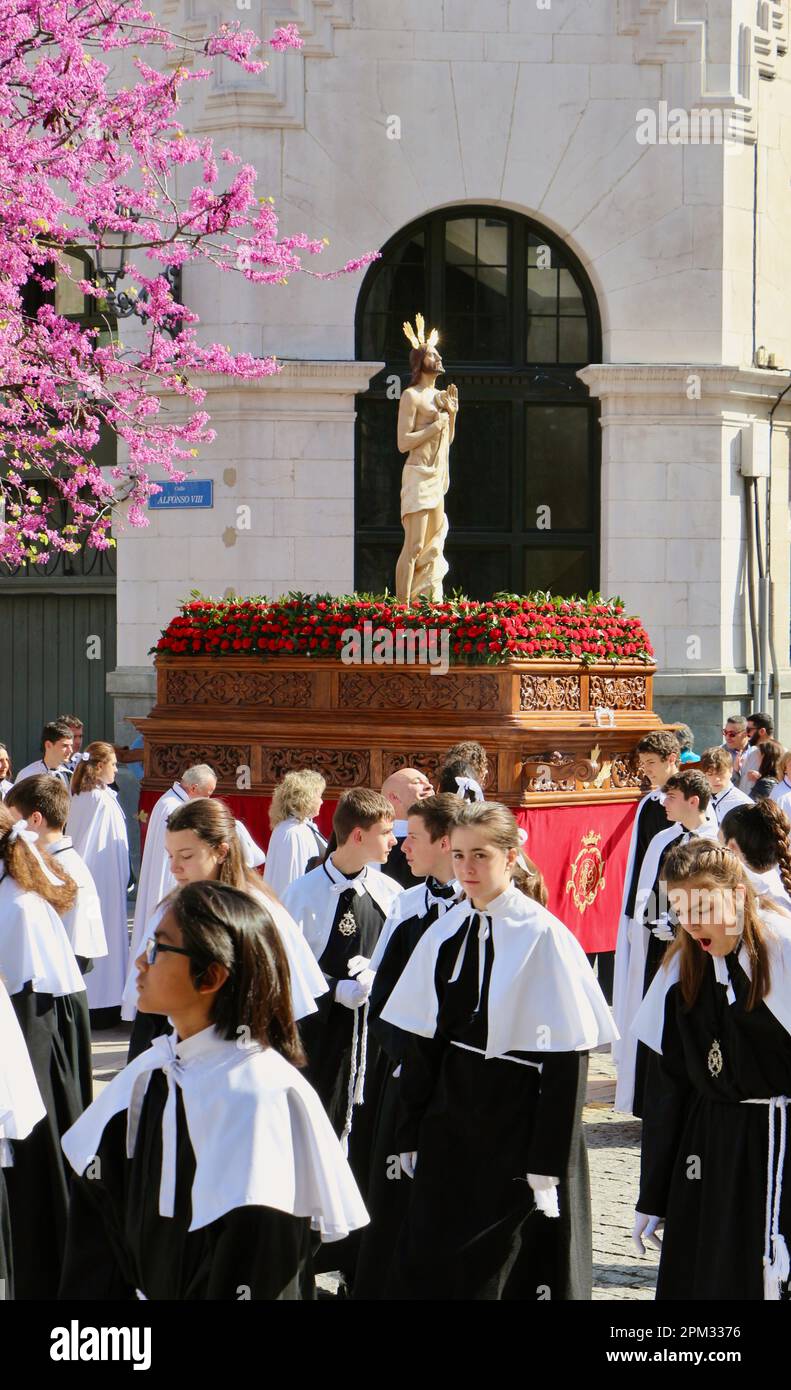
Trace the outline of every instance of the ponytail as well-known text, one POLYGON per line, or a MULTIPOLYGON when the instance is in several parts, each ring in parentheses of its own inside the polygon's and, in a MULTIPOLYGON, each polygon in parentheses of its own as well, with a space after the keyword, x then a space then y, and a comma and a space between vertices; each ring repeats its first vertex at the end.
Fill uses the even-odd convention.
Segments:
POLYGON ((80 758, 71 779, 70 788, 72 796, 76 796, 83 792, 88 792, 104 786, 99 777, 99 768, 111 758, 114 752, 114 745, 101 741, 97 741, 90 744, 80 758))
POLYGON ((0 862, 6 873, 23 891, 35 893, 46 901, 61 917, 73 907, 77 896, 77 885, 55 860, 47 864, 46 871, 38 851, 18 835, 11 835, 16 823, 10 811, 4 804, 0 803, 0 862), (59 881, 55 884, 48 875, 51 875, 59 881))

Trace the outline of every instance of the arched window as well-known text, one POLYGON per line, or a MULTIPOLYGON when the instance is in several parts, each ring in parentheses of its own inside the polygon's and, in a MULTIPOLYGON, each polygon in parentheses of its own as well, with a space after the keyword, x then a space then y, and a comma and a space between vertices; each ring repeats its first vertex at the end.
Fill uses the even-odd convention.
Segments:
POLYGON ((519 592, 549 589, 558 594, 584 593, 598 585, 600 439, 597 406, 575 374, 579 368, 601 358, 599 320, 593 292, 579 263, 558 238, 520 214, 483 206, 443 210, 413 224, 394 236, 365 277, 358 300, 355 349, 360 360, 385 360, 386 366, 357 401, 355 514, 355 582, 358 592, 394 589, 395 562, 402 543, 399 500, 403 459, 396 446, 397 399, 408 380, 408 345, 401 327, 421 311, 429 327, 437 324, 446 372, 439 385, 457 384, 460 406, 446 506, 450 527, 445 593, 457 588, 482 599, 500 590, 519 592))

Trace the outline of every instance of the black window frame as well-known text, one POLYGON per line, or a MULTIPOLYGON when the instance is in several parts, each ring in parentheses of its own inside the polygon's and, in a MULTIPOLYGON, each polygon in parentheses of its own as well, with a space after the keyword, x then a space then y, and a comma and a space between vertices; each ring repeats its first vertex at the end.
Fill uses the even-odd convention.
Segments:
MULTIPOLYGON (((479 218, 506 222, 509 253, 508 282, 508 334, 511 358, 486 362, 445 359, 446 372, 440 383, 457 382, 463 416, 465 402, 507 401, 511 403, 511 530, 462 530, 451 523, 447 552, 469 556, 468 574, 477 550, 508 550, 508 581, 503 587, 515 593, 540 586, 524 584, 525 553, 531 549, 587 550, 590 558, 591 589, 597 590, 600 580, 600 479, 601 447, 598 403, 577 376, 578 369, 601 360, 601 323, 594 291, 578 257, 550 229, 522 214, 492 204, 448 206, 408 224, 383 246, 381 259, 370 266, 359 291, 355 320, 355 349, 358 360, 369 360, 365 329, 366 305, 377 278, 399 248, 422 233, 424 237, 424 301, 414 305, 410 316, 422 311, 428 327, 445 322, 445 233, 448 220, 479 218), (590 526, 584 530, 528 529, 525 524, 525 475, 526 407, 537 404, 561 407, 585 405, 589 413, 588 446, 588 475, 590 483, 590 526), (531 234, 551 248, 553 265, 571 272, 581 291, 588 324, 588 352, 585 360, 573 363, 527 363, 526 358, 527 332, 527 247, 531 234)), ((357 397, 355 440, 355 584, 364 587, 358 558, 363 547, 400 549, 403 533, 399 515, 388 526, 367 526, 361 512, 361 412, 366 401, 387 400, 388 382, 397 375, 403 388, 408 384, 408 342, 403 338, 403 353, 373 378, 367 392, 357 397)), ((453 576, 453 562, 444 589, 472 587, 462 576, 453 576)), ((392 430, 395 439, 397 401, 392 399, 392 430)), ((387 586, 394 589, 394 569, 387 586)))

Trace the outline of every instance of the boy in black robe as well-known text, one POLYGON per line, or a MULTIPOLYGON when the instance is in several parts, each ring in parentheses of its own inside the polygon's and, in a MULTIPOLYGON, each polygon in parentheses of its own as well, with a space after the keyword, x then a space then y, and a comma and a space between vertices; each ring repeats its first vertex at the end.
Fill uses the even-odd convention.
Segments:
POLYGON ((388 1269, 409 1196, 409 1182, 401 1173, 396 1135, 400 1069, 410 1036, 380 1018, 381 1011, 423 933, 462 897, 462 889, 453 876, 449 832, 460 804, 456 794, 444 794, 419 800, 408 809, 404 854, 412 870, 424 881, 404 891, 394 903, 371 962, 375 975, 370 998, 370 1029, 381 1049, 376 1077, 369 1076, 369 1104, 374 1090, 378 1093, 367 1197, 371 1224, 363 1233, 354 1289, 355 1300, 383 1299, 388 1269))

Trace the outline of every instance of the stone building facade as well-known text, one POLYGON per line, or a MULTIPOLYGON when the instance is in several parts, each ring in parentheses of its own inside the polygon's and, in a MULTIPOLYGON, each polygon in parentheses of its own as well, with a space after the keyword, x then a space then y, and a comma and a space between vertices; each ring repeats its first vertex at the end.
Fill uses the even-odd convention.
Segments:
POLYGON ((393 336, 401 317, 441 309, 447 376, 460 384, 459 470, 447 507, 457 540, 450 573, 468 590, 592 585, 622 598, 645 621, 657 651, 656 707, 666 719, 687 719, 703 744, 718 740, 723 715, 771 702, 768 685, 756 685, 756 668, 777 667, 777 691, 789 692, 789 397, 779 400, 791 381, 791 73, 787 4, 752 0, 390 0, 285 0, 276 7, 247 0, 227 12, 207 0, 164 0, 163 17, 193 34, 233 17, 266 34, 278 23, 297 22, 304 50, 274 56, 265 78, 248 77, 224 63, 183 113, 185 127, 231 147, 260 170, 260 192, 274 197, 283 234, 301 230, 330 239, 320 269, 370 249, 384 250, 373 270, 323 284, 301 274, 282 287, 259 290, 238 277, 186 267, 183 297, 200 314, 203 334, 245 352, 278 354, 283 374, 258 384, 212 383, 206 403, 218 435, 195 469, 215 483, 212 511, 152 514, 149 529, 118 534, 118 656, 107 682, 116 699, 117 735, 127 741, 129 713, 144 712, 154 694, 148 649, 188 591, 276 595, 291 589, 344 592, 381 582, 377 554, 389 561, 399 533, 393 375, 406 369, 393 336), (535 518, 545 479, 558 523, 543 536, 535 518), (769 609, 772 643, 753 643, 750 566, 755 617, 769 609), (761 583, 768 543, 771 583, 761 583), (574 509, 582 488, 589 513, 574 509), (595 422, 583 441, 583 413, 595 422))

